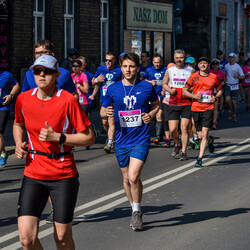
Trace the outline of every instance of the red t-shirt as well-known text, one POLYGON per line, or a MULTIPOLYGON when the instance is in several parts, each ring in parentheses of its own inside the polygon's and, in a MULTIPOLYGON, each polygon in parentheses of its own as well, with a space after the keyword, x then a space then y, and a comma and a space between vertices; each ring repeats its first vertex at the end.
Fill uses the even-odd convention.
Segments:
POLYGON ((193 94, 196 94, 201 93, 203 99, 199 100, 193 99, 192 102, 191 110, 197 112, 203 112, 207 110, 214 110, 214 104, 209 101, 214 94, 214 89, 219 90, 221 89, 221 84, 219 79, 216 75, 211 73, 207 76, 205 77, 200 75, 198 71, 190 76, 185 85, 185 86, 189 90, 192 86, 193 94))
MULTIPOLYGON (((52 99, 45 101, 38 99, 36 95, 37 88, 35 88, 19 95, 16 102, 15 109, 15 123, 24 123, 27 131, 29 144, 29 149, 50 153, 69 152, 73 147, 66 145, 62 145, 61 148, 57 142, 44 142, 39 140, 39 136, 41 128, 47 128, 45 122, 47 121, 50 126, 52 126, 55 131, 61 133, 71 134, 74 126, 77 132, 81 132, 87 129, 91 124, 85 113, 83 112, 74 96, 66 91, 62 90, 58 90, 52 99)), ((56 159, 50 159, 46 156, 28 153, 25 166, 24 175, 31 178, 42 180, 56 180, 68 178, 75 176, 77 172, 76 166, 73 154, 60 157, 56 159)))

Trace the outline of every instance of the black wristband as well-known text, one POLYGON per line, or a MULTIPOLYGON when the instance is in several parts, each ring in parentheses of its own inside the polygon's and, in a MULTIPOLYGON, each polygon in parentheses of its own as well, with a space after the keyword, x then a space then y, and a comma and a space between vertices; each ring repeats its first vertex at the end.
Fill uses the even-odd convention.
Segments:
POLYGON ((66 141, 66 137, 64 133, 61 133, 61 135, 59 141, 59 145, 65 144, 63 143, 66 141))
POLYGON ((14 95, 10 94, 8 95, 11 95, 12 100, 14 97, 14 95))

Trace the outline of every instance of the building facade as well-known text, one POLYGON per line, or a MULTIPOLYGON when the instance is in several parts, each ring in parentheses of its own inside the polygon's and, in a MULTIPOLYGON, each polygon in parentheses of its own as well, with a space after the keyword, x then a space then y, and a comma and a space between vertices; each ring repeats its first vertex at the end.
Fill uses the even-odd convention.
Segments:
POLYGON ((0 50, 1 54, 0 65, 0 69, 10 71, 21 83, 27 69, 33 62, 34 58, 33 53, 33 49, 35 42, 41 39, 47 39, 53 42, 55 46, 54 53, 59 62, 66 57, 68 48, 74 47, 78 49, 81 55, 88 59, 90 69, 93 73, 97 66, 104 63, 105 59, 105 54, 109 51, 113 51, 117 57, 122 52, 128 52, 133 51, 140 54, 142 50, 149 50, 151 54, 158 53, 163 57, 165 62, 171 61, 172 11, 172 0, 156 0, 152 1, 140 0, 58 0, 51 1, 47 0, 2 0, 0 3, 0 50))
POLYGON ((206 56, 213 59, 216 55, 216 51, 220 49, 224 51, 226 55, 232 52, 238 53, 240 52, 244 52, 246 57, 249 56, 250 50, 250 13, 250 0, 209 0, 211 1, 203 0, 177 0, 174 2, 178 2, 178 5, 179 13, 178 10, 174 17, 174 23, 179 24, 179 28, 174 25, 174 48, 182 48, 189 54, 198 59, 201 56, 206 56))

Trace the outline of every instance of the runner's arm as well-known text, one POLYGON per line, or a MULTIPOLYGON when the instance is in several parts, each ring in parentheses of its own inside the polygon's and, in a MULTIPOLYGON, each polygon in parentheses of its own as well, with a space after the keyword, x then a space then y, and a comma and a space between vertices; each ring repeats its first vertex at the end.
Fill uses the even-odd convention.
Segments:
POLYGON ((88 82, 83 82, 83 85, 77 84, 76 86, 83 92, 87 94, 88 94, 89 90, 89 86, 88 82))
POLYGON ((164 75, 164 77, 162 83, 162 88, 166 91, 167 91, 172 95, 174 95, 176 91, 174 88, 172 89, 168 86, 169 80, 170 82, 169 73, 167 69, 164 75))
POLYGON ((155 116, 159 110, 160 107, 160 103, 158 99, 157 100, 157 101, 151 103, 151 108, 149 113, 142 113, 142 118, 145 124, 150 123, 151 121, 155 116))
POLYGON ((5 100, 2 104, 5 105, 7 105, 14 97, 15 96, 17 95, 20 89, 20 86, 18 82, 16 82, 16 83, 12 88, 9 94, 2 98, 5 100))
POLYGON ((15 155, 16 153, 17 158, 22 159, 27 152, 28 151, 25 151, 26 146, 26 142, 24 141, 26 130, 25 132, 25 127, 24 123, 18 123, 14 122, 13 129, 13 135, 15 142, 16 146, 15 151, 15 155))
POLYGON ((200 93, 196 94, 190 93, 188 89, 189 88, 183 87, 182 92, 182 93, 185 97, 194 99, 198 100, 201 99, 201 94, 200 93))

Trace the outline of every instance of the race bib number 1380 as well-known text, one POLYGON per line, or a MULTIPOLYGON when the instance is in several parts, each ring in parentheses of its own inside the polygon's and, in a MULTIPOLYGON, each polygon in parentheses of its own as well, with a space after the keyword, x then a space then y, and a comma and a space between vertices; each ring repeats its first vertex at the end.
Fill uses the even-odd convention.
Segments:
POLYGON ((142 125, 141 110, 131 110, 127 111, 119 111, 119 118, 120 126, 123 127, 137 127, 142 125))

